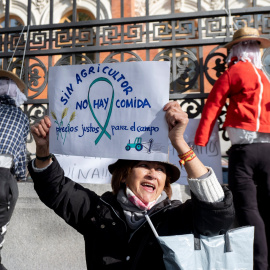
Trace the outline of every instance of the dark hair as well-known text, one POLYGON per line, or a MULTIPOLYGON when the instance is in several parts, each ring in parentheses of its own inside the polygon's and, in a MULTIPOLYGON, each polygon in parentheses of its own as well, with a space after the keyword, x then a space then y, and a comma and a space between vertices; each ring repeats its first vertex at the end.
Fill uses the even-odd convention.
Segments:
MULTIPOLYGON (((130 174, 133 167, 141 161, 131 160, 123 160, 119 166, 114 170, 112 174, 111 185, 113 193, 113 194, 117 194, 121 188, 125 186, 124 182, 123 184, 123 179, 127 178, 130 174)), ((165 165, 166 169, 166 179, 165 183, 164 190, 170 199, 172 195, 172 191, 170 181, 170 171, 169 167, 165 165)))

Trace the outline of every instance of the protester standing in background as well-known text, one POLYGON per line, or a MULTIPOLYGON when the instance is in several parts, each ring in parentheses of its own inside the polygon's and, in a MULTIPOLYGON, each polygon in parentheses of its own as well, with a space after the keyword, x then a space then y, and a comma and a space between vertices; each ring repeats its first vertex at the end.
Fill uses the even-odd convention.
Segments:
POLYGON ((225 47, 230 50, 227 60, 228 62, 228 68, 219 78, 215 83, 209 95, 203 110, 201 119, 195 137, 195 144, 203 146, 207 144, 216 121, 227 99, 229 99, 229 104, 224 124, 232 145, 228 152, 229 162, 228 179, 229 187, 233 194, 237 220, 240 226, 250 225, 255 226, 254 251, 254 270, 268 270, 270 243, 270 217, 269 213, 270 205, 270 161, 269 157, 270 149, 270 84, 269 79, 262 69, 261 56, 260 49, 270 47, 270 40, 265 38, 261 38, 257 29, 245 27, 235 31, 232 41, 226 44, 225 47))
MULTIPOLYGON (((20 108, 20 107, 27 99, 23 92, 26 86, 22 80, 10 71, 0 70, 0 250, 2 249, 4 241, 4 237, 18 197, 18 190, 17 181, 22 181, 26 180, 26 148, 27 136, 29 132, 29 122, 27 117, 20 108)), ((6 269, 1 262, 1 253, 0 255, 0 270, 4 270, 6 269)))

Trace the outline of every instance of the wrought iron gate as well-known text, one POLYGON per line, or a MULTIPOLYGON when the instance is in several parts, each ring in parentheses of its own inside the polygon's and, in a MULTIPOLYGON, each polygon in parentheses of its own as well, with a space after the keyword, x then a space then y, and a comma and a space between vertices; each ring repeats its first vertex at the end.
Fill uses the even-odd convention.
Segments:
MULTIPOLYGON (((258 28, 264 37, 270 37, 270 6, 260 8, 254 0, 249 8, 230 9, 228 0, 224 1, 224 8, 219 10, 203 11, 201 0, 196 1, 197 12, 185 13, 175 13, 175 0, 169 0, 172 13, 164 15, 149 15, 150 0, 145 0, 145 16, 135 17, 124 17, 125 1, 119 0, 120 18, 108 19, 100 19, 100 12, 102 8, 102 0, 96 0, 96 15, 94 20, 76 22, 76 15, 77 2, 73 0, 73 6, 72 23, 53 23, 54 5, 55 0, 50 0, 49 25, 31 25, 31 13, 32 1, 28 0, 27 15, 27 27, 7 27, 0 29, 1 54, 2 68, 6 69, 18 43, 18 47, 10 64, 9 70, 14 70, 20 75, 22 61, 24 60, 22 73, 24 80, 28 86, 28 100, 24 106, 24 111, 29 117, 31 125, 48 113, 48 107, 47 84, 49 67, 57 65, 68 65, 94 63, 106 63, 130 61, 171 61, 171 69, 170 99, 178 100, 191 118, 198 117, 202 110, 205 100, 215 81, 225 69, 226 50, 221 47, 231 39, 232 34, 236 29, 245 25, 258 28), (18 42, 21 33, 23 37, 18 42)), ((263 60, 265 70, 270 74, 270 66, 269 50, 264 51, 263 60)), ((5 12, 5 25, 7 26, 9 19, 10 1, 6 1, 5 12)), ((220 129, 223 122, 222 117, 226 112, 225 107, 220 118, 220 129)), ((33 150, 29 149, 29 155, 35 154, 33 150)), ((30 134, 28 143, 33 142, 30 134)), ((225 133, 222 138, 226 139, 225 133)))

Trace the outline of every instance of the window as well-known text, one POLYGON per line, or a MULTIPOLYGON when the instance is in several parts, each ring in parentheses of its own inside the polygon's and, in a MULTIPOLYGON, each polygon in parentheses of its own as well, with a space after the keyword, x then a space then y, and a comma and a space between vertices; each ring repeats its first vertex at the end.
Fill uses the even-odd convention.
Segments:
MULTIPOLYGON (((9 26, 7 27, 16 27, 24 25, 23 21, 18 17, 14 15, 10 15, 9 22, 9 26)), ((1 28, 5 28, 6 27, 5 24, 5 18, 4 16, 1 20, 0 18, 0 22, 1 28)))
MULTIPOLYGON (((76 14, 76 20, 77 22, 84 21, 94 20, 95 18, 95 16, 90 12, 86 10, 82 9, 77 9, 76 14)), ((73 20, 73 11, 71 10, 65 14, 60 21, 60 23, 71 23, 73 20)), ((93 62, 94 62, 95 58, 95 54, 93 53, 83 53, 83 55, 87 57, 93 62)))
MULTIPOLYGON (((76 19, 77 22, 82 21, 87 21, 95 19, 94 15, 90 12, 82 9, 78 9, 76 13, 76 19)), ((73 21, 73 12, 72 10, 68 12, 62 17, 60 23, 69 23, 73 21)))

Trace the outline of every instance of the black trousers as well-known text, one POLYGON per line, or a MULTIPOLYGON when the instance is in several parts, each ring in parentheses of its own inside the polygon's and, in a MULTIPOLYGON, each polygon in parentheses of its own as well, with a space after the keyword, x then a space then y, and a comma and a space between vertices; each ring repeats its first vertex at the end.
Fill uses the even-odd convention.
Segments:
MULTIPOLYGON (((18 188, 17 181, 14 177, 9 169, 4 168, 0 168, 0 250, 2 249, 4 240, 4 236, 6 232, 6 228, 10 220, 14 210, 18 197, 18 188)), ((1 268, 1 253, 0 255, 0 270, 1 268)))
POLYGON ((250 225, 255 226, 254 251, 254 270, 268 270, 268 262, 270 262, 270 143, 258 143, 256 144, 234 145, 228 150, 229 158, 229 164, 228 177, 229 187, 233 194, 237 220, 240 226, 250 225))

